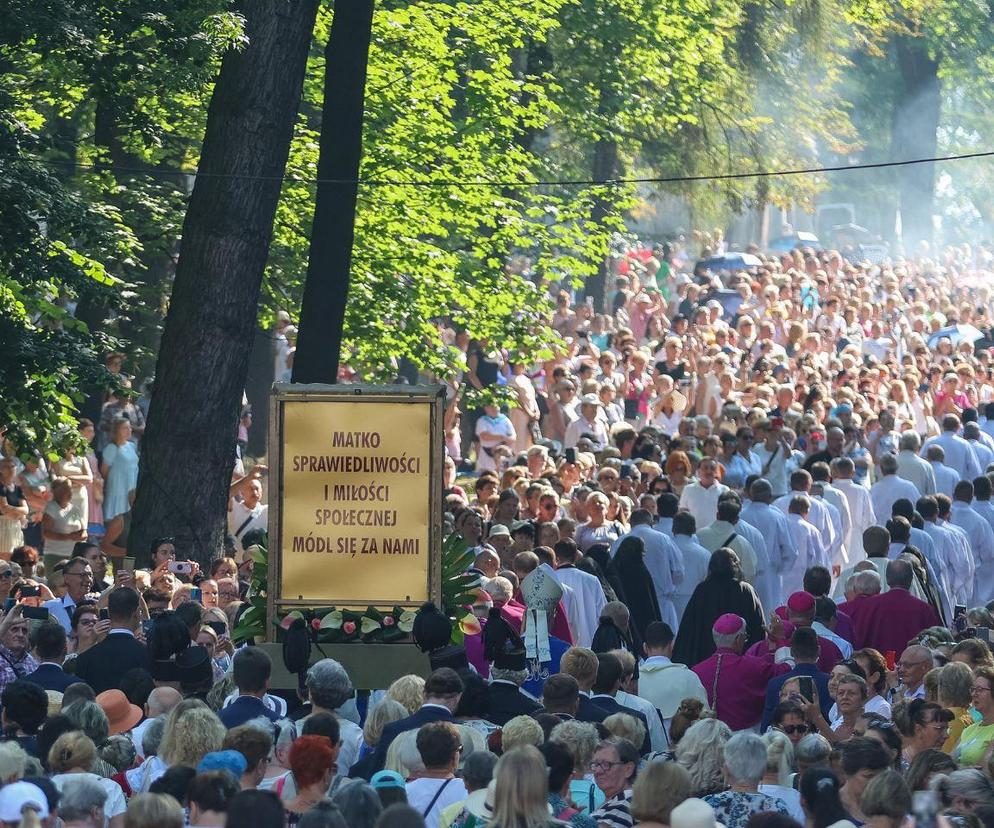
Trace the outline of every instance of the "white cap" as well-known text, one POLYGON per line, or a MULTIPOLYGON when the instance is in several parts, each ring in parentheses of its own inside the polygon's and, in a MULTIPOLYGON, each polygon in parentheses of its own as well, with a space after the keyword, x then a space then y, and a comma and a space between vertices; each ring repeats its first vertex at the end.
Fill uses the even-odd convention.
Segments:
POLYGON ((27 782, 19 781, 4 786, 0 791, 0 822, 17 822, 21 820, 23 806, 30 805, 35 809, 42 820, 49 817, 47 799, 43 791, 35 785, 27 782))

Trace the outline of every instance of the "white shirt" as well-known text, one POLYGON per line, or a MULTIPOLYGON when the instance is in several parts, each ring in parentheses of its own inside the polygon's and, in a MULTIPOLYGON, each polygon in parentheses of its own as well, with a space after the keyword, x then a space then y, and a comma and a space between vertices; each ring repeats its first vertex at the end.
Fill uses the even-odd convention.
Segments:
POLYGON ((994 463, 994 451, 980 440, 967 440, 973 450, 982 470, 986 470, 989 464, 994 463))
POLYGON ((767 469, 763 477, 770 483, 775 497, 779 497, 785 494, 789 489, 788 481, 790 471, 786 462, 788 458, 788 451, 781 445, 772 450, 768 450, 764 443, 754 447, 753 451, 759 461, 761 471, 767 469))
POLYGON ((910 483, 914 483, 916 489, 924 495, 935 494, 935 475, 927 460, 924 460, 912 451, 905 450, 897 453, 897 476, 905 479, 910 483))
POLYGON ((832 641, 839 649, 846 660, 852 657, 853 648, 852 644, 844 639, 819 621, 814 621, 811 626, 817 632, 818 636, 832 641))
POLYGON ((592 423, 580 416, 569 424, 565 430, 564 447, 569 448, 575 448, 580 437, 585 433, 593 436, 594 448, 600 450, 606 446, 609 438, 606 427, 603 421, 596 417, 592 423))
POLYGON ((684 573, 684 580, 675 587, 672 598, 677 612, 678 619, 682 619, 686 607, 697 586, 706 578, 711 554, 692 537, 687 535, 674 535, 674 543, 680 551, 684 573))
POLYGON ((444 788, 424 818, 426 828, 438 828, 441 812, 450 805, 466 799, 468 793, 462 780, 458 778, 448 780, 428 778, 422 778, 406 783, 407 803, 419 813, 424 815, 427 808, 440 789, 444 788))
POLYGON ((974 590, 975 564, 968 534, 965 530, 953 523, 940 520, 939 526, 949 531, 958 554, 954 567, 961 568, 960 575, 961 584, 957 593, 959 602, 969 604, 974 590))
POLYGON ((603 587, 597 577, 572 566, 566 566, 554 570, 555 577, 564 588, 570 587, 574 596, 573 602, 575 618, 570 618, 575 646, 589 648, 599 620, 601 611, 606 603, 603 587))
POLYGON ((932 445, 940 445, 944 449, 945 459, 945 464, 954 469, 961 479, 967 479, 972 480, 981 474, 982 470, 970 443, 957 434, 948 431, 926 440, 920 452, 922 457, 926 457, 928 447, 932 445))
POLYGON ((994 595, 994 531, 988 521, 974 510, 971 505, 961 501, 954 500, 951 507, 951 523, 961 528, 967 533, 972 551, 975 568, 971 606, 985 605, 994 595))
POLYGON ((867 488, 858 484, 853 479, 838 479, 833 482, 833 486, 841 492, 846 499, 849 505, 852 524, 848 540, 846 544, 851 564, 866 558, 863 547, 862 538, 865 529, 878 523, 874 510, 870 492, 867 488))
POLYGON ((957 471, 949 466, 937 461, 929 462, 935 479, 937 493, 944 494, 952 498, 955 487, 961 478, 957 471))
POLYGON ((742 580, 751 583, 755 580, 758 569, 758 558, 753 546, 741 532, 739 525, 717 520, 708 526, 697 531, 698 542, 712 553, 723 546, 732 549, 739 556, 742 572, 742 580))
POLYGON ((741 514, 741 519, 746 521, 760 532, 765 542, 769 568, 755 585, 764 608, 771 609, 780 606, 784 599, 782 576, 794 563, 797 557, 797 550, 786 515, 769 504, 750 501, 745 502, 741 514))
POLYGON ((236 537, 236 546, 238 550, 245 551, 241 541, 245 534, 255 529, 268 530, 268 505, 260 503, 250 510, 243 502, 234 500, 228 513, 228 532, 236 537))
MULTIPOLYGON (((836 546, 836 529, 828 505, 822 500, 807 493, 810 504, 809 512, 805 520, 819 532, 825 548, 829 554, 828 563, 823 564, 831 571, 831 552, 836 546)), ((776 500, 773 505, 785 514, 789 514, 789 505, 792 498, 806 493, 793 491, 787 495, 776 500)))
POLYGON ((43 603, 42 606, 48 609, 51 617, 59 621, 69 635, 71 632, 71 618, 76 607, 76 603, 67 592, 62 598, 50 600, 43 603))
POLYGON ((51 781, 60 792, 64 790, 65 784, 70 781, 84 779, 97 783, 107 793, 107 798, 104 804, 105 826, 109 825, 109 819, 126 813, 127 807, 123 791, 120 785, 112 780, 93 773, 64 773, 50 776, 51 781))
POLYGON ((783 575, 783 586, 784 594, 789 595, 802 589, 804 573, 812 566, 820 565, 830 569, 828 550, 818 530, 799 514, 788 514, 787 516, 795 546, 798 552, 794 565, 783 575))
MULTIPOLYGON (((833 541, 829 548, 830 558, 833 564, 841 568, 848 564, 848 557, 844 542, 845 537, 851 527, 851 519, 848 514, 848 504, 843 495, 837 490, 832 489, 834 495, 842 504, 846 511, 844 516, 835 503, 824 494, 820 496, 815 496, 811 499, 821 502, 826 507, 834 532, 833 541)), ((832 488, 823 486, 823 491, 832 488)))
POLYGON ((972 585, 968 580, 968 569, 961 560, 962 554, 959 541, 948 528, 931 521, 926 521, 923 530, 932 540, 936 547, 937 553, 948 575, 948 584, 950 591, 950 598, 953 603, 967 603, 967 598, 972 596, 972 585))
POLYGON ((695 480, 685 486, 680 498, 680 507, 687 510, 694 516, 698 530, 715 522, 718 499, 723 493, 729 491, 728 487, 716 481, 706 488, 695 480))
POLYGON ((896 475, 896 474, 882 476, 870 489, 870 494, 874 513, 878 522, 882 525, 892 517, 893 504, 900 499, 909 499, 913 505, 921 495, 916 486, 911 482, 896 475))

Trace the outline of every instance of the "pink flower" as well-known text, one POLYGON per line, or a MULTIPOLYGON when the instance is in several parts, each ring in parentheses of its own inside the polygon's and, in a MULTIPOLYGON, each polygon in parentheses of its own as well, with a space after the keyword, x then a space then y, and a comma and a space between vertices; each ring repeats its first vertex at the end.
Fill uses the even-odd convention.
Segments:
POLYGON ((387 627, 392 626, 396 623, 393 616, 388 615, 383 618, 382 622, 383 626, 387 627))
POLYGON ((356 630, 356 625, 354 621, 349 621, 344 623, 342 628, 345 634, 350 635, 354 634, 356 630))
POLYGON ((311 620, 311 625, 314 630, 319 630, 321 621, 317 618, 315 618, 311 620))

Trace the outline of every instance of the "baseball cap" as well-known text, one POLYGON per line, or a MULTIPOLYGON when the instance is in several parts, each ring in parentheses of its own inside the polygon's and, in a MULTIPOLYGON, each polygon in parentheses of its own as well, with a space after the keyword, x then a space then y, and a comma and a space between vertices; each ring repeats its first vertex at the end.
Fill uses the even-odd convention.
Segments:
POLYGON ((22 816, 22 809, 26 806, 30 806, 36 810, 40 819, 47 819, 49 815, 47 798, 42 790, 37 786, 27 782, 19 781, 4 786, 0 791, 0 821, 19 823, 22 816))
POLYGON ((389 770, 381 770, 371 776, 370 783, 371 787, 377 790, 388 788, 393 788, 406 789, 405 781, 399 773, 389 770))

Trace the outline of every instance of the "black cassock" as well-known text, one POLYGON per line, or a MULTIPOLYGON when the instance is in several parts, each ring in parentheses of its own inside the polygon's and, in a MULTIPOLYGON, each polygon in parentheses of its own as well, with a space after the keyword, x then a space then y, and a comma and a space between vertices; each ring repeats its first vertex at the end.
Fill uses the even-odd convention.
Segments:
POLYGON ((763 611, 757 594, 750 584, 738 581, 728 576, 710 576, 697 586, 687 606, 680 624, 673 651, 673 661, 690 666, 698 664, 716 651, 712 630, 715 621, 723 614, 730 613, 740 616, 745 620, 749 646, 761 640, 765 635, 763 611))

